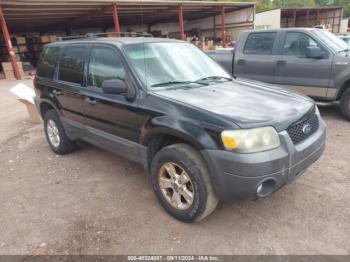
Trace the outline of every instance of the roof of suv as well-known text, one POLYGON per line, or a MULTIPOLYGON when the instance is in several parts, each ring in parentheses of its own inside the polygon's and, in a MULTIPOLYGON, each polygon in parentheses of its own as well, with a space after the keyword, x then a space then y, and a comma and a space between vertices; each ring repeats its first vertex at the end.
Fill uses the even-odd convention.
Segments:
POLYGON ((243 31, 246 32, 269 32, 286 31, 313 31, 320 30, 324 30, 326 29, 312 28, 294 27, 296 28, 287 28, 271 29, 251 30, 243 31))
POLYGON ((87 37, 85 38, 80 38, 69 40, 59 41, 49 44, 50 45, 62 45, 74 43, 102 43, 100 42, 114 44, 127 45, 131 44, 148 43, 170 42, 174 42, 183 43, 184 41, 173 39, 160 38, 146 37, 96 37, 98 38, 90 37, 92 38, 87 37))

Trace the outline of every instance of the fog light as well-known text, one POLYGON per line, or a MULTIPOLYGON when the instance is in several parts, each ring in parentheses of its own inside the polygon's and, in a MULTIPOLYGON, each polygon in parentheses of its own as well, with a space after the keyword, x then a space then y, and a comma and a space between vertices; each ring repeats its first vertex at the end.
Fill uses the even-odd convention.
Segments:
POLYGON ((258 197, 265 197, 269 195, 274 191, 276 183, 275 179, 271 178, 269 178, 260 183, 257 188, 256 192, 258 197))

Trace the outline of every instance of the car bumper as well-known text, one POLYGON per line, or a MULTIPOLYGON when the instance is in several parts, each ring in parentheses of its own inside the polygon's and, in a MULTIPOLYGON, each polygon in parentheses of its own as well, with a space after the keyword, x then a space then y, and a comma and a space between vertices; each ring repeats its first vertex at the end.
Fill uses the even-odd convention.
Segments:
POLYGON ((210 170, 213 187, 219 199, 223 200, 249 198, 253 199, 266 196, 277 190, 284 185, 291 182, 303 174, 310 165, 320 158, 325 148, 326 130, 323 120, 319 117, 319 129, 311 136, 301 143, 294 145, 291 140, 287 132, 283 131, 279 133, 281 143, 280 147, 269 151, 247 154, 242 154, 219 150, 203 150, 201 152, 207 163, 210 170), (258 193, 258 189, 261 184, 263 185, 258 193))

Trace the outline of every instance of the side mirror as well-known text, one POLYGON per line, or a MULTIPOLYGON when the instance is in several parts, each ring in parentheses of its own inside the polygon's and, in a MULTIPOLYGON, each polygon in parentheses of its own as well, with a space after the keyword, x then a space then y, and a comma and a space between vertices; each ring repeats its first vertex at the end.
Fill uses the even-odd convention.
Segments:
POLYGON ((307 47, 306 50, 306 57, 308 58, 317 59, 321 59, 325 57, 325 52, 319 47, 307 47))
POLYGON ((103 81, 101 87, 104 93, 110 94, 114 94, 119 95, 126 94, 128 90, 128 88, 125 82, 125 81, 118 79, 114 79, 110 80, 107 80, 103 81))

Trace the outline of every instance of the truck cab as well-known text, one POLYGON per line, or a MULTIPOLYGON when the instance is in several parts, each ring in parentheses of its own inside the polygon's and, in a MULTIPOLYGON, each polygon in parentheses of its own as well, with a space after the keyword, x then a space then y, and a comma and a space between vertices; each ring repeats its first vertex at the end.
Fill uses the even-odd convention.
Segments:
POLYGON ((265 82, 302 93, 311 97, 318 101, 341 101, 341 109, 345 117, 350 118, 350 65, 349 48, 346 43, 331 33, 323 29, 307 28, 289 28, 287 29, 269 30, 247 31, 240 34, 238 43, 236 48, 233 52, 228 51, 213 52, 209 54, 235 77, 244 78, 265 82), (230 60, 231 64, 227 61, 230 60))

